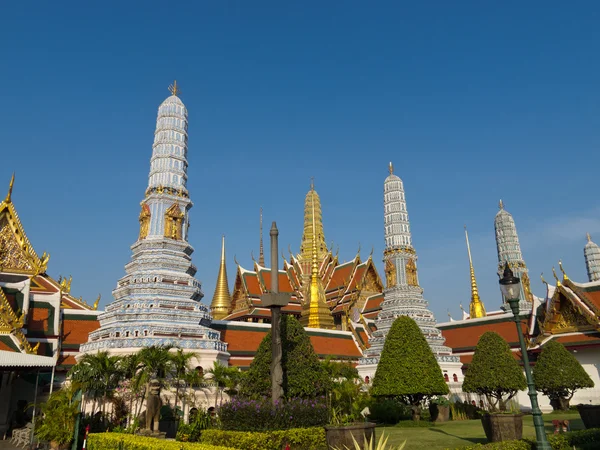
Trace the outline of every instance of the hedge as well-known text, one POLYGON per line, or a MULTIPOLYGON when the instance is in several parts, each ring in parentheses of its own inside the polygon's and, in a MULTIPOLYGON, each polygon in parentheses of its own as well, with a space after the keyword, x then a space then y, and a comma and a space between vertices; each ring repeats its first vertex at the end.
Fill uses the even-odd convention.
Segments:
POLYGON ((230 447, 243 450, 279 450, 289 443, 291 450, 326 450, 327 446, 324 427, 314 427, 312 428, 300 428, 284 430, 261 432, 253 432, 227 431, 215 429, 211 429, 203 431, 201 438, 202 443, 230 447))
POLYGON ((219 446, 197 443, 188 443, 172 441, 130 434, 105 432, 107 433, 93 433, 88 436, 87 445, 87 450, 234 450, 230 447, 219 446))
MULTIPOLYGON (((600 448, 600 429, 590 429, 586 430, 575 431, 548 436, 548 440, 553 450, 572 450, 574 446, 579 450, 591 450, 600 448)), ((464 450, 536 450, 536 443, 534 439, 529 438, 518 441, 508 441, 485 444, 485 445, 480 444, 473 446, 461 448, 464 450)))

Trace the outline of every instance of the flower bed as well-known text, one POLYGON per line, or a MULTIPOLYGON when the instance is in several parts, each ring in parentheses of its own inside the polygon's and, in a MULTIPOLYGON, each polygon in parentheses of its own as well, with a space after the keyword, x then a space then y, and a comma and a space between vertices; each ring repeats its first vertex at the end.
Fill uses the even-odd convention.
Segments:
POLYGON ((108 433, 93 433, 88 436, 87 447, 90 450, 232 450, 232 447, 218 446, 201 443, 189 443, 179 442, 140 436, 131 434, 115 433, 106 432, 108 433))
POLYGON ((202 443, 214 445, 220 445, 245 450, 279 450, 289 443, 291 450, 326 450, 327 446, 324 427, 314 427, 312 428, 304 428, 259 432, 252 432, 230 431, 211 429, 203 431, 201 438, 202 443))

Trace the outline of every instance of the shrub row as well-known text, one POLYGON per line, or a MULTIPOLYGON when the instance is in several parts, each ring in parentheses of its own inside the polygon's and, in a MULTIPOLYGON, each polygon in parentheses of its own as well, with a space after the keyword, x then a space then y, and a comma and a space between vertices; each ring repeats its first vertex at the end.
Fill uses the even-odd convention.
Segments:
MULTIPOLYGON (((574 446, 579 450, 591 450, 600 448, 600 429, 590 429, 588 430, 574 431, 566 433, 553 435, 548 437, 549 442, 553 450, 572 450, 574 446)), ((462 450, 536 450, 535 440, 531 439, 526 439, 518 441, 507 441, 467 447, 462 450)))
POLYGON ((263 398, 259 400, 235 398, 219 407, 219 415, 222 429, 226 430, 245 431, 283 430, 293 428, 313 427, 326 424, 328 420, 328 410, 324 396, 313 399, 291 399, 280 403, 273 407, 270 399, 263 398))
POLYGON ((89 434, 86 447, 90 450, 233 450, 229 447, 217 446, 199 443, 186 443, 153 438, 129 434, 105 432, 105 433, 89 434))
POLYGON ((236 448, 246 450, 279 450, 289 443, 291 450, 322 450, 327 449, 327 446, 324 427, 314 427, 312 428, 301 428, 284 430, 261 432, 251 432, 229 431, 213 429, 206 430, 202 432, 201 439, 202 443, 236 448))

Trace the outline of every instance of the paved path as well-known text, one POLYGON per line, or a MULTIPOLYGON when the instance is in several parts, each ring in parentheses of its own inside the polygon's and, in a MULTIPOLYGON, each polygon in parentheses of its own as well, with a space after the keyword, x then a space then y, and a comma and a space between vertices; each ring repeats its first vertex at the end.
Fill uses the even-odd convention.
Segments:
MULTIPOLYGON (((15 450, 19 448, 10 443, 10 439, 6 439, 8 440, 0 440, 0 450, 15 450)), ((20 449, 22 450, 22 446, 20 449)))

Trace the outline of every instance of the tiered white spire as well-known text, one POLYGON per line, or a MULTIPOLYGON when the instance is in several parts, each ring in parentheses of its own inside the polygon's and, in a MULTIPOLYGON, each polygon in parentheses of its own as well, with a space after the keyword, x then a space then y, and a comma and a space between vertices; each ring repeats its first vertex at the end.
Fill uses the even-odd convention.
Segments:
POLYGON ((587 233, 587 242, 584 248, 584 254, 588 276, 589 282, 592 282, 600 280, 600 248, 597 244, 593 242, 589 233, 587 233))
POLYGON ((114 300, 99 317, 100 328, 89 335, 89 342, 82 346, 81 352, 117 348, 134 350, 141 347, 153 345, 174 345, 188 349, 212 351, 212 358, 227 361, 226 344, 220 340, 220 333, 210 328, 211 316, 206 306, 200 303, 202 296, 201 283, 194 278, 196 268, 191 261, 193 249, 187 241, 188 215, 192 206, 186 186, 187 178, 187 109, 177 95, 179 91, 175 82, 170 88, 172 95, 159 106, 147 191, 141 205, 139 238, 132 248, 132 259, 125 267, 126 275, 120 279, 113 293, 114 300))
POLYGON ((447 363, 460 365, 459 358, 452 355, 450 348, 444 346, 445 340, 436 325, 436 321, 432 312, 427 309, 428 303, 423 297, 423 290, 419 285, 417 273, 417 255, 412 245, 412 240, 403 184, 402 180, 393 173, 393 167, 390 162, 389 174, 384 183, 384 231, 386 247, 384 253, 384 261, 387 284, 381 309, 375 322, 377 329, 370 340, 370 345, 359 365, 364 366, 374 365, 378 363, 385 339, 393 322, 398 316, 407 315, 416 321, 441 365, 447 363))
MULTIPOLYGON (((527 267, 523 258, 515 223, 511 214, 506 211, 502 199, 499 202, 499 210, 495 217, 494 225, 496 238, 498 261, 498 267, 497 272, 499 277, 502 277, 505 264, 508 263, 514 274, 521 278, 521 302, 525 302, 521 306, 521 310, 530 310, 531 306, 527 304, 532 301, 528 271, 527 267)), ((502 300, 506 303, 506 299, 502 300)))

